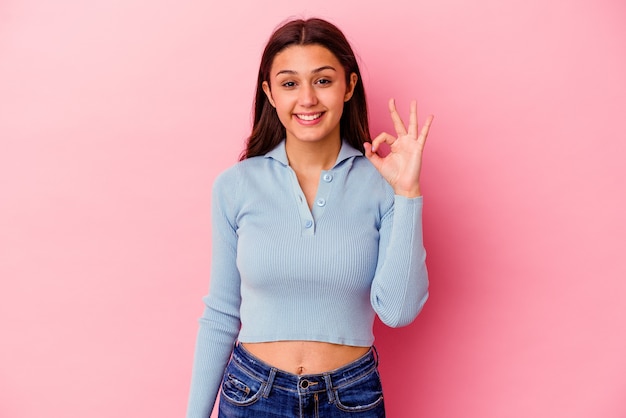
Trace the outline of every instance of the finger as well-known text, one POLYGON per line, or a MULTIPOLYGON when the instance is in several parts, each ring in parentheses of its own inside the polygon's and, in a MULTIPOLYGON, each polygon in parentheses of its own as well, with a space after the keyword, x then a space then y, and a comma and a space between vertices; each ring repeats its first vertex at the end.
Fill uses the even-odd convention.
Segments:
POLYGON ((381 144, 386 142, 390 145, 391 145, 395 142, 396 138, 389 134, 385 132, 381 132, 377 137, 372 140, 372 152, 376 152, 381 144))
POLYGON ((417 106, 417 102, 413 99, 410 104, 410 114, 409 119, 408 134, 413 137, 417 138, 418 134, 418 129, 417 106))
POLYGON ((374 152, 372 148, 372 144, 366 142, 365 144, 364 142, 365 155, 368 160, 378 169, 380 167, 382 159, 379 155, 374 152))
POLYGON ((429 115, 426 120, 420 132, 420 134, 418 138, 418 142, 419 142, 422 148, 424 147, 429 131, 433 121, 434 117, 433 115, 429 115))
POLYGON ((396 108, 394 99, 390 99, 389 104, 389 109, 395 130, 397 135, 400 136, 406 135, 407 132, 404 124, 396 108))

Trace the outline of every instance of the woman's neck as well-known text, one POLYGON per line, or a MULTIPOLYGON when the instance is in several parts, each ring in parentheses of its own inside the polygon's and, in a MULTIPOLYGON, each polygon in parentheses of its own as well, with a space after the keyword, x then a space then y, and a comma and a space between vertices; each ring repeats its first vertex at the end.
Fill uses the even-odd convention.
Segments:
POLYGON ((285 147, 289 164, 295 171, 327 170, 333 167, 336 162, 341 146, 341 140, 307 142, 295 140, 289 140, 289 137, 286 141, 285 147))

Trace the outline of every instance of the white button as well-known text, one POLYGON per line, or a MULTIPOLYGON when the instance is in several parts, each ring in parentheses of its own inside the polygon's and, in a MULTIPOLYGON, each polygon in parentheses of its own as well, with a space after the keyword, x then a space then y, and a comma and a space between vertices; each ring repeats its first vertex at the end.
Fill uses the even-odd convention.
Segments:
POLYGON ((320 206, 321 207, 325 205, 326 201, 322 198, 321 198, 316 201, 317 206, 320 206))
POLYGON ((326 182, 331 182, 333 178, 333 176, 331 174, 327 173, 323 175, 323 180, 326 182))
POLYGON ((305 223, 305 227, 308 228, 312 227, 313 223, 311 220, 307 220, 305 223))

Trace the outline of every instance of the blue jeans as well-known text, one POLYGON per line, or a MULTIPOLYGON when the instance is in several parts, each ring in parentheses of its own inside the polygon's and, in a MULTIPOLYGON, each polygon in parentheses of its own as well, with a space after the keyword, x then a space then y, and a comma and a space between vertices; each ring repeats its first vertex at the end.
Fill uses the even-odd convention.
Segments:
POLYGON ((321 374, 303 375, 296 375, 274 368, 255 357, 243 348, 240 343, 234 349, 232 357, 226 368, 222 384, 219 411, 219 418, 264 417, 287 418, 322 418, 327 417, 380 418, 385 416, 382 388, 377 367, 377 356, 373 347, 365 355, 353 362, 338 369, 321 374))

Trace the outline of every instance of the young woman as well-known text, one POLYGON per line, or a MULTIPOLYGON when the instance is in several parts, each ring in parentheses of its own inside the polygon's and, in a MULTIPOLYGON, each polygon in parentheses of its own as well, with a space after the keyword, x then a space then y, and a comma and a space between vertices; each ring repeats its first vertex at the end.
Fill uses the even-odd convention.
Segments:
POLYGON ((369 136, 365 92, 354 53, 340 29, 322 19, 292 20, 274 31, 264 51, 259 69, 253 128, 240 162, 220 175, 214 183, 212 202, 212 257, 210 291, 204 299, 206 307, 200 322, 187 417, 208 418, 220 392, 219 417, 383 417, 385 413, 372 330, 375 315, 392 328, 409 324, 420 311, 429 293, 421 224, 422 201, 419 178, 422 152, 433 116, 429 117, 418 133, 416 103, 411 102, 408 128, 403 123, 392 100, 388 105, 397 135, 382 133, 372 141, 369 136), (383 157, 376 153, 381 143, 387 143, 392 151, 383 157))

